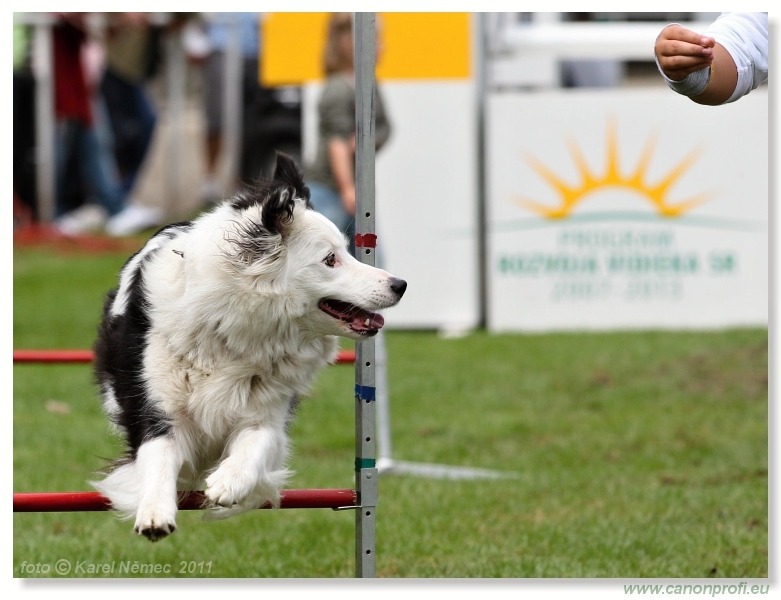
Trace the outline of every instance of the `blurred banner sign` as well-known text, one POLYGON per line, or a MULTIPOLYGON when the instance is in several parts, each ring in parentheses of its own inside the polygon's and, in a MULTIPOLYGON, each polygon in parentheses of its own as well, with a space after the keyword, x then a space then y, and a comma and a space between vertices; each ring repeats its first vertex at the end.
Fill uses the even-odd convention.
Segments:
MULTIPOLYGON (((377 76, 380 81, 451 80, 466 80, 471 74, 471 23, 469 13, 401 13, 377 13, 378 58, 377 76)), ((267 13, 263 19, 261 32, 262 48, 260 59, 261 80, 267 86, 299 84, 323 79, 323 50, 330 13, 267 13)))
MULTIPOLYGON (((477 95, 474 60, 474 16, 467 13, 377 13, 377 23, 380 45, 377 72, 392 130, 388 143, 376 155, 376 202, 379 262, 385 268, 411 281, 403 303, 385 314, 389 328, 427 328, 463 330, 479 324, 479 269, 477 204, 479 199, 477 95)), ((263 22, 262 72, 266 85, 303 84, 303 158, 312 159, 318 134, 317 108, 322 82, 322 50, 329 13, 268 13, 263 22)))
POLYGON ((757 90, 734 104, 717 107, 700 106, 661 87, 657 90, 580 90, 518 94, 491 94, 488 100, 486 134, 488 326, 491 331, 522 331, 637 328, 701 328, 768 325, 768 106, 766 89, 757 90))

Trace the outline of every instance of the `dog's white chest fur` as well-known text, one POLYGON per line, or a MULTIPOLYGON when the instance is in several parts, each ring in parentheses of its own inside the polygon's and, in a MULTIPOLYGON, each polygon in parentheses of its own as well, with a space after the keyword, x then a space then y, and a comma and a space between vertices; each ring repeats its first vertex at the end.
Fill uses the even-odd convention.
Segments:
POLYGON ((345 240, 334 225, 307 205, 308 191, 294 162, 280 155, 274 180, 241 194, 194 221, 172 225, 158 232, 121 270, 118 289, 108 296, 95 350, 95 369, 108 415, 127 438, 128 453, 95 487, 110 498, 114 507, 135 520, 135 530, 154 541, 174 531, 177 491, 204 483, 212 515, 226 516, 267 503, 276 504, 289 475, 286 465, 289 452, 287 432, 296 400, 307 393, 318 371, 336 357, 338 335, 357 340, 377 333, 385 321, 376 311, 397 304, 407 285, 383 270, 361 264, 347 252, 345 240))

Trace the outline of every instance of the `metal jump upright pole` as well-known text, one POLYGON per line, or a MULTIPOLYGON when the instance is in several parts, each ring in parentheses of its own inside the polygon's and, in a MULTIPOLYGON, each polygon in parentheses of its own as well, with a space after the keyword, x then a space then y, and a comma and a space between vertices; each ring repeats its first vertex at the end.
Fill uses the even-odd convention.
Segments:
MULTIPOLYGON (((356 134, 356 258, 366 264, 375 266, 375 105, 376 17, 375 13, 355 13, 353 25, 355 66, 356 134)), ((375 538, 379 472, 376 465, 375 417, 375 340, 371 338, 357 343, 355 368, 356 372, 355 398, 356 406, 356 487, 359 507, 356 513, 356 577, 376 577, 375 538)))

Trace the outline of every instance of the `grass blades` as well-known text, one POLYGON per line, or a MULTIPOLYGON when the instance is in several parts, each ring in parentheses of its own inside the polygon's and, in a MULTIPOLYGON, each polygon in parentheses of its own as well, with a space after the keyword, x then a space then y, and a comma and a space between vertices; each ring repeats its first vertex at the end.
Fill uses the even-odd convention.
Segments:
MULTIPOLYGON (((394 459, 503 470, 518 475, 509 479, 459 481, 388 475, 381 477, 377 527, 377 575, 388 578, 760 578, 768 576, 768 332, 762 328, 706 332, 636 332, 493 336, 480 331, 459 339, 443 339, 430 332, 390 332, 387 336, 394 459)), ((353 576, 354 518, 350 510, 259 511, 222 522, 202 522, 200 512, 179 513, 177 533, 154 545, 131 533, 132 525, 109 513, 14 514, 13 571, 15 577, 80 577, 343 578, 353 576)), ((14 365, 13 370, 14 491, 57 491, 87 489, 87 480, 122 448, 102 416, 89 365, 14 365)), ((14 348, 85 348, 91 346, 104 298, 127 255, 66 256, 26 249, 14 255, 14 348)), ((353 487, 353 368, 336 365, 323 373, 311 395, 302 402, 292 433, 294 488, 353 487)))

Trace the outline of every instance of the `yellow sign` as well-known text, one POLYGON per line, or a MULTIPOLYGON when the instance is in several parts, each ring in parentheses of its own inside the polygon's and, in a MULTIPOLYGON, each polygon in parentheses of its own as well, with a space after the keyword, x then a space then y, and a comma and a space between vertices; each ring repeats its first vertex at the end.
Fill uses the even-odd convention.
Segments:
POLYGON ((580 177, 580 182, 572 186, 534 157, 529 156, 526 160, 530 165, 560 196, 559 206, 548 206, 526 198, 517 198, 516 202, 523 207, 548 219, 562 219, 568 217, 581 202, 592 192, 613 188, 622 188, 634 191, 647 199, 659 216, 666 217, 678 217, 710 199, 711 193, 702 193, 677 203, 670 202, 667 197, 670 189, 680 179, 696 160, 699 153, 695 150, 678 163, 659 181, 652 184, 647 181, 647 174, 655 146, 655 139, 651 138, 647 141, 637 165, 630 174, 622 174, 620 169, 618 145, 615 128, 612 124, 608 130, 606 156, 606 167, 604 173, 598 174, 588 165, 579 148, 574 142, 570 142, 570 152, 580 177))
MULTIPOLYGON (((377 75, 379 80, 415 80, 466 79, 471 76, 471 30, 469 13, 378 13, 377 33, 381 43, 381 51, 378 57, 377 75)), ((268 13, 262 23, 260 68, 262 83, 267 86, 300 84, 323 79, 322 56, 329 13, 268 13)))

